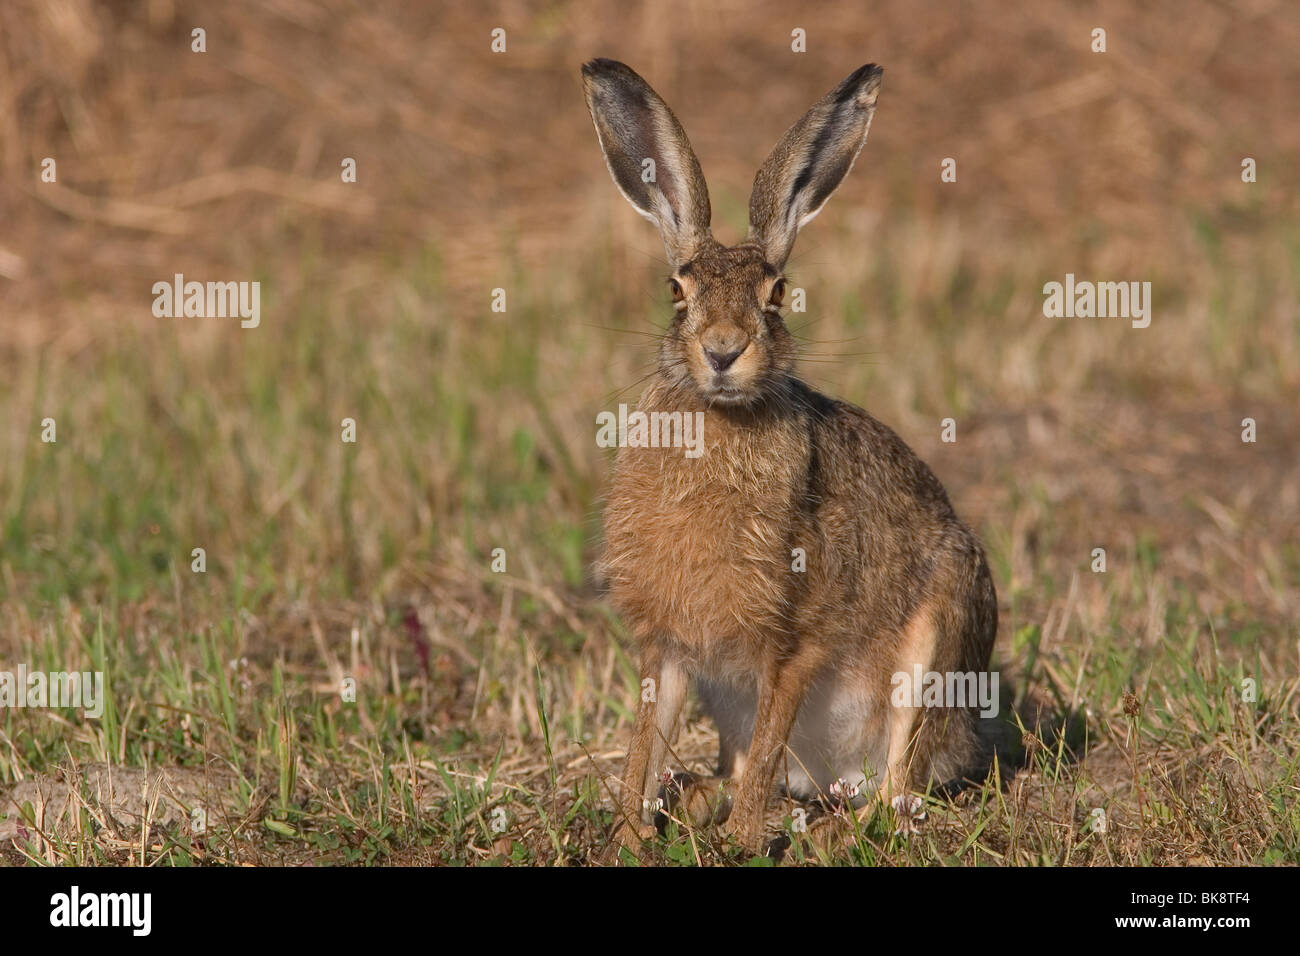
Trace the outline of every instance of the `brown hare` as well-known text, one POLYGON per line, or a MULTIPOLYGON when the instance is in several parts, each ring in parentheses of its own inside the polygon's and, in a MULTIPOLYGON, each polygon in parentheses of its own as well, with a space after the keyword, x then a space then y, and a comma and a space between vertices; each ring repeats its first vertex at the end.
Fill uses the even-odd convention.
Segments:
POLYGON ((596 58, 582 68, 586 99, 613 182, 638 212, 658 225, 670 264, 675 313, 660 346, 658 371, 639 401, 639 411, 702 415, 701 453, 692 457, 673 447, 620 447, 604 513, 605 539, 601 564, 613 602, 639 642, 643 688, 621 785, 622 843, 648 835, 669 749, 691 680, 720 733, 719 776, 729 779, 729 816, 717 805, 712 810, 747 848, 760 849, 767 801, 777 781, 795 798, 873 791, 886 800, 961 778, 979 759, 978 715, 972 706, 930 707, 890 700, 896 674, 985 672, 998 624, 995 592, 981 544, 955 514, 939 480, 894 432, 855 406, 820 395, 795 376, 796 346, 780 315, 786 283, 782 273, 799 230, 813 218, 856 162, 874 113, 882 71, 872 64, 854 71, 787 131, 754 178, 747 239, 729 248, 712 238, 707 184, 683 128, 665 103, 641 77, 621 62, 596 58))

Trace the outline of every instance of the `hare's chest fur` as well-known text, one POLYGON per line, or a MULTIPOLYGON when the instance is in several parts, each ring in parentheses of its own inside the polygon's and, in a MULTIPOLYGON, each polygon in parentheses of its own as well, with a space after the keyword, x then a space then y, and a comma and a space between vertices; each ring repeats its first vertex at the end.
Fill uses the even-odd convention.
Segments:
POLYGON ((621 448, 605 513, 605 566, 614 602, 639 636, 677 641, 703 670, 723 672, 752 666, 765 642, 791 618, 792 552, 800 524, 798 504, 802 497, 808 458, 806 439, 780 424, 741 426, 719 415, 705 414, 702 455, 694 459, 673 448, 621 448))

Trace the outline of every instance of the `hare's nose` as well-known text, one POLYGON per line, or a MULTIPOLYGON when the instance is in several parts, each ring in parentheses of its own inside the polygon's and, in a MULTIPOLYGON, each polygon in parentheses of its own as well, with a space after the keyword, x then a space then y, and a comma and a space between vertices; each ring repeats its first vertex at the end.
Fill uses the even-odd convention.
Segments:
POLYGON ((714 371, 721 372, 726 371, 736 360, 742 354, 743 348, 725 353, 721 353, 705 348, 704 350, 706 358, 714 371))

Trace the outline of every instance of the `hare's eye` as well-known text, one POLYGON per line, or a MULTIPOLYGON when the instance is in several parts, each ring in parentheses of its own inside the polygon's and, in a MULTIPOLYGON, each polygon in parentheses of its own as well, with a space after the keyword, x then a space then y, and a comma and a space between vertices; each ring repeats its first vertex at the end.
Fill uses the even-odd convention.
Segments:
POLYGON ((669 279, 669 286, 672 299, 675 304, 684 300, 684 294, 680 283, 673 279, 669 279))
POLYGON ((786 283, 784 279, 778 279, 773 286, 771 292, 769 299, 769 304, 778 307, 782 306, 786 289, 786 283))

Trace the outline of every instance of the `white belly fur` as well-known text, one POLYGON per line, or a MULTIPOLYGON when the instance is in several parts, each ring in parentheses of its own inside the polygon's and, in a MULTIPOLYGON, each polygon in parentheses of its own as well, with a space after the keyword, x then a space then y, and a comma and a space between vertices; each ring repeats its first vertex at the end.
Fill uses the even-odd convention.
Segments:
MULTIPOLYGON (((883 782, 888 743, 884 714, 873 714, 859 683, 846 682, 834 670, 820 677, 808 691, 789 739, 789 748, 777 779, 798 800, 830 793, 831 784, 840 779, 860 790, 854 804, 862 805, 883 782)), ((700 675, 695 682, 706 712, 716 721, 722 739, 736 741, 739 749, 745 750, 752 735, 756 704, 756 686, 700 675)))

